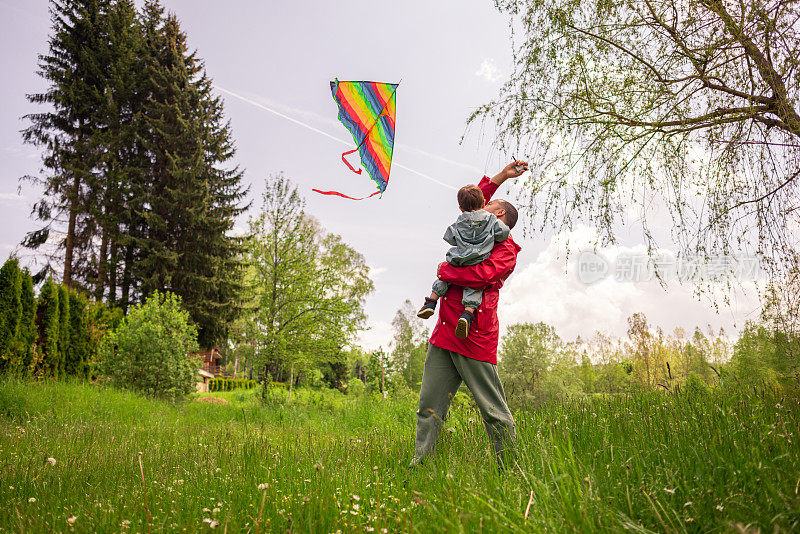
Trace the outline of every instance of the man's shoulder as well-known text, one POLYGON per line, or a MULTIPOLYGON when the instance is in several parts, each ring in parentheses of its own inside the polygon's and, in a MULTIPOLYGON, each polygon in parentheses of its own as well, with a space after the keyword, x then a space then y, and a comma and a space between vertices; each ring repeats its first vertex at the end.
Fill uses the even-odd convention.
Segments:
POLYGON ((495 244, 493 249, 493 253, 496 252, 510 253, 516 256, 522 248, 514 240, 512 235, 509 235, 508 238, 495 244))

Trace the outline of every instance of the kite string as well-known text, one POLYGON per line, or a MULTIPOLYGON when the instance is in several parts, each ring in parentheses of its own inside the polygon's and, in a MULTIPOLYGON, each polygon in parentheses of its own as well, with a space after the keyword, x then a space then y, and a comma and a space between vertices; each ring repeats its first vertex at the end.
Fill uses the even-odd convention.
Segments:
MULTIPOLYGON (((326 132, 262 104, 215 84, 214 87, 218 90, 253 106, 276 115, 298 125, 322 135, 328 138, 348 146, 352 146, 351 142, 337 137, 326 132)), ((457 190, 458 188, 444 182, 438 180, 428 175, 393 161, 393 166, 397 167, 417 175, 425 179, 452 190, 457 190)))

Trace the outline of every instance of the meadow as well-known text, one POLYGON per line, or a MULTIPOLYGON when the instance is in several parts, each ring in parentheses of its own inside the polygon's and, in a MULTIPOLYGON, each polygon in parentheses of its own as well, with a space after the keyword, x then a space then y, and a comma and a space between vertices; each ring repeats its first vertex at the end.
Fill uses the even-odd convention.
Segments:
POLYGON ((0 380, 0 532, 287 532, 507 532, 526 531, 745 532, 800 531, 800 403, 769 391, 728 392, 700 391, 668 395, 655 392, 555 401, 517 413, 519 464, 499 473, 478 415, 467 401, 450 412, 435 458, 414 471, 407 468, 413 446, 415 399, 354 398, 335 391, 297 390, 287 406, 285 390, 272 390, 269 403, 260 403, 260 389, 213 393, 229 405, 195 402, 169 403, 86 383, 49 381, 38 383, 0 380))

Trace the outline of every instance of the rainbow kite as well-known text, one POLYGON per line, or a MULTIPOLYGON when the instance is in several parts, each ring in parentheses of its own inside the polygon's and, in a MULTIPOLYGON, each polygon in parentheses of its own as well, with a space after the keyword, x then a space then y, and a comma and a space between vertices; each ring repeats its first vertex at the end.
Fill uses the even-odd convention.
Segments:
MULTIPOLYGON (((395 113, 396 109, 395 94, 398 84, 361 81, 343 81, 333 80, 330 84, 333 97, 339 108, 339 119, 349 131, 357 145, 355 149, 342 153, 342 160, 354 173, 361 174, 362 169, 356 170, 344 157, 358 151, 361 159, 362 166, 377 185, 378 190, 364 199, 383 193, 387 187, 392 160, 395 128, 395 113)), ((313 189, 313 191, 327 195, 335 195, 354 200, 364 200, 345 195, 336 191, 324 191, 313 189)))

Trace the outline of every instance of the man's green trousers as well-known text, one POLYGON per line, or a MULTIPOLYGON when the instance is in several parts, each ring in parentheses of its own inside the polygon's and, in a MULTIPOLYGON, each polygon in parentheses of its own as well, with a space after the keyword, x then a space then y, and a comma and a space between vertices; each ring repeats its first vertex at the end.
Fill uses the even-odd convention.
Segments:
POLYGON ((499 463, 503 464, 504 452, 512 453, 516 437, 514 421, 507 404, 505 393, 499 378, 496 365, 472 359, 451 351, 439 348, 429 343, 424 369, 417 416, 417 426, 415 450, 415 458, 422 460, 433 453, 437 439, 448 411, 451 402, 462 382, 466 384, 476 401, 499 463))

